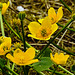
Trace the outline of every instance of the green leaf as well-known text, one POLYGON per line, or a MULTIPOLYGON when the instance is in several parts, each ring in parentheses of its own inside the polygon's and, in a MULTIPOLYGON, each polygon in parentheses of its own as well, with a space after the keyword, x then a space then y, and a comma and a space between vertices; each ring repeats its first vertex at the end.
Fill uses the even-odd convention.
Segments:
POLYGON ((74 65, 71 67, 71 71, 74 72, 75 72, 75 65, 74 65))
POLYGON ((54 64, 53 63, 50 59, 50 57, 41 57, 39 62, 37 62, 31 65, 34 67, 32 68, 39 72, 46 70, 50 69, 48 68, 50 67, 54 64))
POLYGON ((51 50, 49 48, 45 48, 47 49, 43 52, 42 57, 50 57, 51 50))
POLYGON ((5 64, 6 61, 4 59, 0 58, 0 67, 2 67, 3 68, 5 64))

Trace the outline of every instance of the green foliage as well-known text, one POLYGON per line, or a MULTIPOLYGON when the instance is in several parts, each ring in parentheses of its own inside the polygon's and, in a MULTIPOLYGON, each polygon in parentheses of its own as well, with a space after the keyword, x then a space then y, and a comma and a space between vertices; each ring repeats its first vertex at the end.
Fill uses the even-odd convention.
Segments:
POLYGON ((50 57, 50 54, 51 52, 50 48, 45 48, 47 49, 43 52, 42 56, 45 57, 50 57))
POLYGON ((34 67, 32 68, 39 72, 46 70, 50 69, 48 68, 50 67, 54 64, 53 63, 50 59, 50 57, 41 57, 39 62, 35 63, 32 65, 34 67))
POLYGON ((71 68, 71 71, 75 72, 75 66, 74 64, 71 68))
POLYGON ((0 58, 0 66, 2 69, 5 65, 5 61, 6 62, 4 59, 0 58))

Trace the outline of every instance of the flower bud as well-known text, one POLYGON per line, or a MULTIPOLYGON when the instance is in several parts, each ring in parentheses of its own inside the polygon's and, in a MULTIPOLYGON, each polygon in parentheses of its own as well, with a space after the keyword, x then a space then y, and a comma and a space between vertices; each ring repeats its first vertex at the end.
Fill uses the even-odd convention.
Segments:
POLYGON ((20 11, 22 12, 19 12, 19 18, 20 20, 24 20, 25 16, 25 12, 24 11, 20 11))

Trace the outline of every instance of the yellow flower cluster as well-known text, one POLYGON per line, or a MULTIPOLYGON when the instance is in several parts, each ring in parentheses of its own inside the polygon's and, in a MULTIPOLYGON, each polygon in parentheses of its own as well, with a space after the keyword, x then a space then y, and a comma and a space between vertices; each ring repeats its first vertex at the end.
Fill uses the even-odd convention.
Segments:
POLYGON ((28 37, 32 37, 36 39, 43 40, 49 40, 51 36, 58 28, 57 24, 56 23, 62 18, 63 14, 62 7, 59 8, 57 14, 55 12, 54 8, 51 7, 48 11, 48 16, 43 19, 38 20, 41 24, 40 26, 40 24, 36 22, 32 22, 28 25, 29 31, 30 29, 31 34, 28 35, 28 37))
MULTIPOLYGON (((57 24, 56 23, 62 18, 63 14, 62 7, 59 8, 57 14, 56 13, 54 9, 54 8, 51 7, 48 11, 48 16, 43 19, 41 19, 37 20, 41 23, 40 24, 37 22, 32 22, 28 25, 29 31, 30 29, 31 34, 28 34, 28 37, 32 37, 36 39, 43 40, 49 40, 51 36, 58 28, 57 24)), ((9 54, 7 54, 6 56, 9 60, 10 58, 10 60, 18 65, 27 65, 40 61, 37 59, 33 59, 35 56, 35 49, 32 47, 29 48, 25 51, 27 52, 24 52, 18 48, 22 46, 18 43, 14 44, 15 45, 15 49, 16 49, 13 54, 13 57, 10 53, 7 52, 10 52, 11 51, 10 46, 11 48, 11 38, 9 37, 2 37, 4 36, 0 37, 0 55, 5 55, 7 53, 9 54)), ((53 58, 52 53, 50 53, 51 60, 55 62, 57 64, 66 64, 66 62, 69 57, 69 55, 65 55, 62 53, 58 54, 57 52, 54 56, 53 58)), ((9 1, 6 5, 6 3, 2 3, 2 7, 3 5, 2 9, 2 13, 3 15, 6 11, 9 5, 9 1)), ((20 23, 20 22, 19 18, 18 20, 15 19, 13 20, 15 24, 20 23)))
MULTIPOLYGON (((0 39, 0 55, 6 55, 4 54, 8 53, 6 56, 9 60, 10 58, 10 60, 18 65, 27 65, 40 61, 37 59, 33 59, 35 56, 35 49, 33 47, 29 48, 26 52, 24 52, 18 48, 14 51, 13 56, 9 53, 8 52, 9 52, 13 49, 10 49, 11 45, 11 38, 9 37, 5 37, 1 36, 0 39)), ((15 46, 16 47, 20 44, 18 43, 16 43, 15 46)))
POLYGON ((11 38, 9 37, 5 37, 1 36, 0 39, 0 55, 4 55, 12 50, 10 50, 11 44, 11 38))
POLYGON ((6 11, 9 5, 9 0, 7 4, 5 3, 1 3, 0 1, 0 4, 2 4, 2 13, 3 15, 6 11))

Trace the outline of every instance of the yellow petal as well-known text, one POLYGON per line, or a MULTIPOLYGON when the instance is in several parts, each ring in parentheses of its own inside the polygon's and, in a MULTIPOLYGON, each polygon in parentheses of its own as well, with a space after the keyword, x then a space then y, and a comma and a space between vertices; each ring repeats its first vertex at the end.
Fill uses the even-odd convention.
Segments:
POLYGON ((58 25, 55 23, 56 24, 52 24, 52 31, 51 35, 58 29, 58 25))
POLYGON ((57 18, 56 22, 57 22, 62 18, 63 14, 63 11, 61 6, 58 10, 57 15, 57 16, 56 20, 57 18))
POLYGON ((53 56, 51 52, 50 55, 51 59, 53 59, 53 56))
POLYGON ((24 52, 18 48, 18 49, 15 50, 13 56, 17 59, 18 59, 25 54, 24 53, 24 52))
POLYGON ((39 21, 38 19, 39 23, 42 23, 44 19, 39 19, 39 21))
POLYGON ((66 64, 65 60, 61 60, 61 62, 60 60, 58 64, 66 65, 64 64, 66 64))
POLYGON ((38 59, 34 59, 32 60, 27 62, 26 65, 27 65, 40 61, 38 59))
POLYGON ((5 55, 4 51, 1 47, 0 50, 0 55, 5 55))
POLYGON ((28 48, 24 54, 25 59, 23 60, 27 61, 32 60, 35 56, 35 49, 33 47, 29 47, 31 48, 28 48))
POLYGON ((63 55, 65 54, 61 53, 60 52, 59 57, 63 58, 65 56, 63 55))
POLYGON ((42 22, 42 26, 45 28, 51 27, 52 26, 50 21, 49 17, 45 17, 43 21, 42 22))
POLYGON ((17 65, 24 66, 22 65, 27 65, 40 61, 37 59, 33 59, 35 60, 31 60, 25 63, 22 63, 16 62, 17 65))
POLYGON ((50 36, 47 37, 49 38, 38 38, 30 34, 28 34, 28 37, 31 37, 38 40, 49 40, 50 38, 50 36))
POLYGON ((31 22, 28 26, 29 29, 32 35, 36 36, 36 33, 41 26, 39 23, 35 22, 31 22))
POLYGON ((66 62, 69 57, 69 55, 65 55, 64 57, 66 62))
POLYGON ((39 40, 40 39, 35 36, 30 34, 29 35, 28 33, 28 37, 31 37, 39 40))
POLYGON ((52 24, 56 22, 56 13, 53 7, 51 7, 48 11, 48 17, 49 17, 52 24))
POLYGON ((14 62, 14 58, 11 54, 7 54, 6 57, 12 61, 13 62, 14 62))
POLYGON ((58 59, 59 57, 58 53, 56 53, 55 52, 54 59, 58 59))
POLYGON ((3 5, 2 9, 2 13, 3 15, 6 11, 9 5, 9 0, 7 4, 5 3, 1 4, 3 5))
POLYGON ((2 45, 8 48, 9 50, 11 46, 11 38, 9 37, 4 37, 4 43, 2 45))

